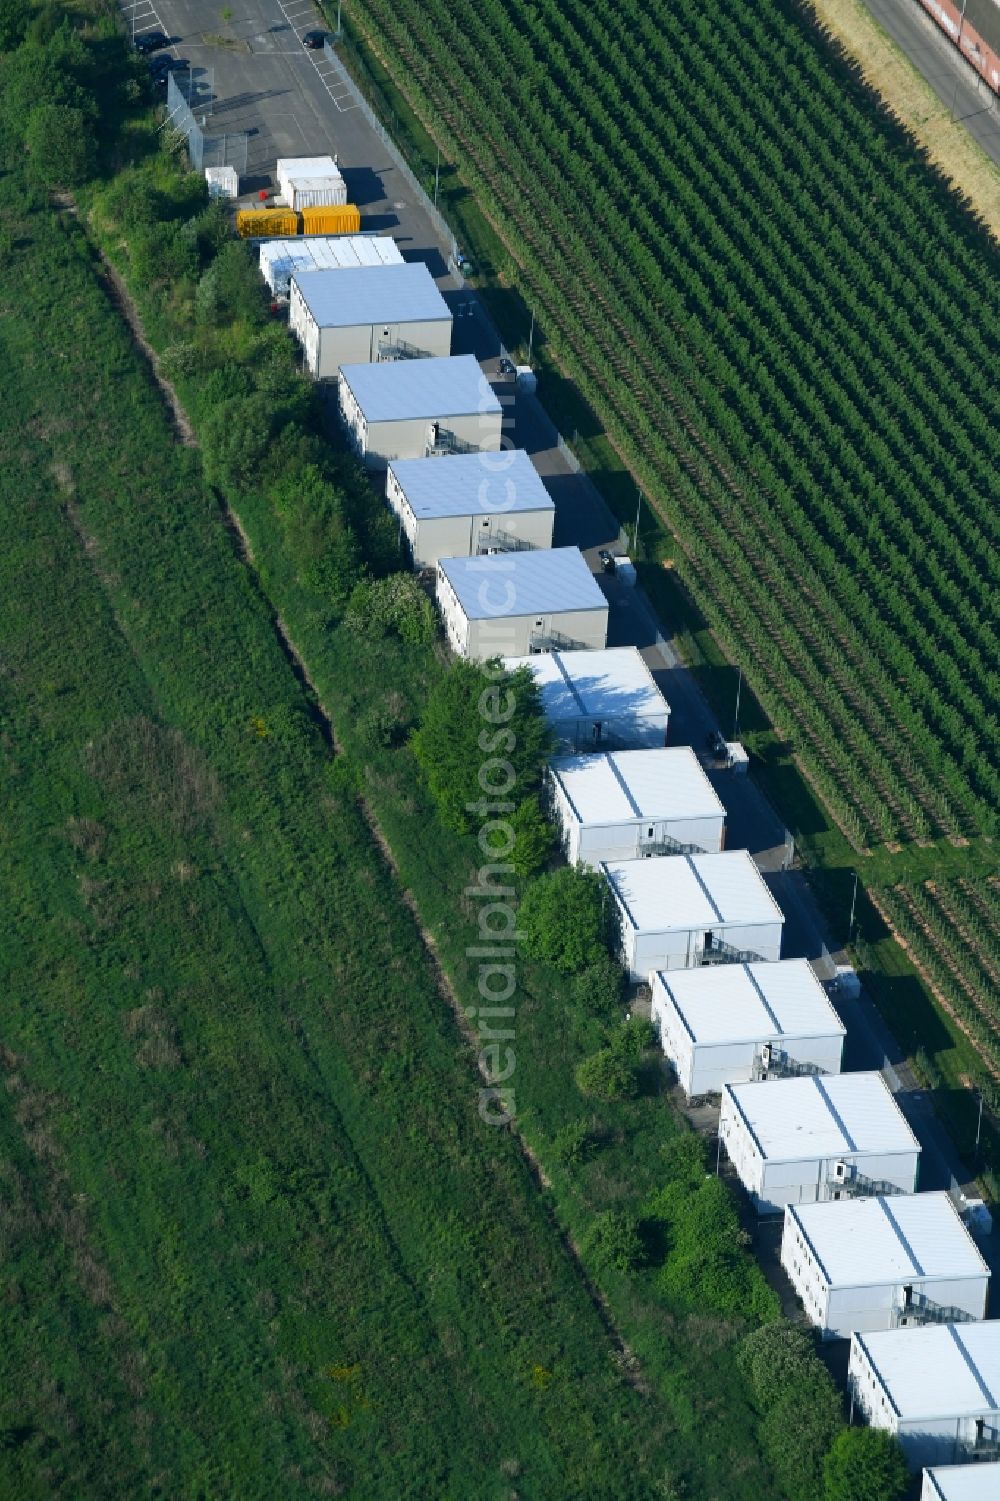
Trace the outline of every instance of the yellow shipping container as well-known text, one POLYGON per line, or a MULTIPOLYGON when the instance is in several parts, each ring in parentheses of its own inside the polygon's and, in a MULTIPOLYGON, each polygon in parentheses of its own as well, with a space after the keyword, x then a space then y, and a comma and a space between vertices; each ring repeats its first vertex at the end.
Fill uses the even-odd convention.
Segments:
POLYGON ((308 235, 320 235, 333 236, 345 234, 357 234, 360 230, 360 212, 357 206, 350 204, 345 205, 306 207, 301 210, 302 226, 302 233, 308 235))
POLYGON ((236 229, 239 236, 244 238, 291 237, 300 234, 299 215, 294 211, 284 208, 262 208, 258 209, 236 211, 236 229))

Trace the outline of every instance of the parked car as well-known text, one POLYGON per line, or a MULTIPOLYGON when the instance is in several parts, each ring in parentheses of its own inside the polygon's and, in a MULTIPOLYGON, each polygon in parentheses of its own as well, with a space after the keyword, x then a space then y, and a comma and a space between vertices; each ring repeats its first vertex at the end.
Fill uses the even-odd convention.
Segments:
POLYGON ((499 361, 498 370, 501 375, 509 376, 514 374, 515 368, 513 361, 506 357, 502 357, 499 361))
POLYGON ((133 39, 133 44, 136 51, 143 55, 147 55, 157 51, 169 45, 169 40, 162 30, 151 30, 136 34, 133 39))
POLYGON ((326 40, 326 33, 321 30, 310 30, 303 35, 302 40, 304 47, 310 50, 321 50, 326 40))
POLYGON ((600 548, 598 554, 603 573, 614 574, 616 569, 615 556, 608 548, 600 548))
POLYGON ((727 744, 723 735, 719 730, 713 730, 708 735, 706 739, 707 750, 716 758, 728 758, 728 753, 727 744))

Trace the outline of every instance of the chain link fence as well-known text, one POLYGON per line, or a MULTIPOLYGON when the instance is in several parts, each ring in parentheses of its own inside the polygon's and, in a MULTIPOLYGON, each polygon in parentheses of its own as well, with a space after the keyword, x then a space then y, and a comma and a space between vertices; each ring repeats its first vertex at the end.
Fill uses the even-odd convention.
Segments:
POLYGON ((168 77, 167 104, 167 118, 171 126, 185 135, 193 169, 201 173, 205 168, 233 166, 241 178, 246 175, 248 156, 248 135, 247 131, 210 133, 207 129, 212 103, 212 70, 195 68, 185 73, 171 72, 168 77))

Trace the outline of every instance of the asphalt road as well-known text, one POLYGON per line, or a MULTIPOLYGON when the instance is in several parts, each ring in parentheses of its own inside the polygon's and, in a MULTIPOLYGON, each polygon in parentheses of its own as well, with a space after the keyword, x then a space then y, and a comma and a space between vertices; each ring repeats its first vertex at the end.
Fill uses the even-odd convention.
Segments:
POLYGON ((942 101, 996 163, 1000 166, 1000 99, 976 73, 916 0, 864 0, 867 8, 925 78, 942 101))
MULTIPOLYGON (((336 153, 351 199, 361 208, 364 231, 392 233, 406 258, 425 260, 455 314, 453 353, 475 353, 505 406, 504 438, 529 452, 556 504, 555 545, 579 545, 609 598, 609 645, 638 645, 671 706, 670 741, 703 749, 710 731, 720 729, 697 685, 671 644, 671 628, 660 623, 643 593, 601 573, 597 549, 619 544, 619 524, 590 480, 576 469, 559 445, 559 436, 538 397, 515 392, 513 381, 500 375, 497 364, 505 352, 482 302, 448 268, 449 251, 401 169, 399 157, 357 107, 340 66, 302 48, 301 34, 321 21, 310 0, 234 0, 232 20, 224 24, 216 0, 124 0, 125 17, 136 16, 136 30, 159 28, 171 38, 171 52, 210 72, 213 100, 206 130, 250 131, 247 192, 273 187, 277 157, 336 153)), ((782 949, 786 957, 803 956, 828 967, 830 954, 838 958, 838 936, 829 932, 803 876, 787 866, 786 830, 752 778, 706 767, 727 811, 727 846, 751 850, 786 917, 782 949)), ((925 1150, 925 1186, 944 1186, 963 1173, 957 1156, 913 1078, 904 1068, 892 1082, 925 1150)), ((876 1068, 901 1056, 871 1005, 849 1005, 852 1067, 876 1068)))

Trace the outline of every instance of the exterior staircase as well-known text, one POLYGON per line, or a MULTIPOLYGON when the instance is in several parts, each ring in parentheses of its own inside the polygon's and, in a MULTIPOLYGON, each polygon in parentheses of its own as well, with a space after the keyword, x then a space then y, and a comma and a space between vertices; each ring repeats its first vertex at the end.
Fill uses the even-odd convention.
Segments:
POLYGON ((702 951, 701 962, 702 966, 723 964, 763 962, 763 956, 754 951, 739 949, 714 936, 711 947, 702 951))
POLYGON ((436 441, 432 443, 428 442, 425 449, 425 456, 430 457, 446 456, 454 454, 468 454, 480 452, 476 446, 458 438, 458 436, 452 431, 439 426, 436 441))
POLYGON ((975 1318, 966 1310, 953 1306, 938 1304, 920 1292, 912 1292, 905 1307, 894 1309, 894 1318, 893 1327, 907 1327, 934 1324, 943 1324, 976 1322, 975 1318))
POLYGON ((820 1076, 827 1072, 813 1063, 796 1061, 785 1051, 772 1044, 758 1050, 755 1055, 752 1067, 752 1080, 756 1081, 775 1078, 814 1077, 820 1076))
MULTIPOLYGON (((704 854, 708 852, 698 845, 689 843, 683 843, 667 835, 663 835, 652 841, 642 841, 637 844, 636 855, 640 858, 668 855, 704 854)), ((610 748, 602 741, 600 749, 610 748)))
POLYGON ((477 553, 481 554, 493 551, 505 551, 512 552, 536 550, 535 544, 508 532, 502 531, 493 531, 480 540, 477 547, 477 553))
POLYGON ((430 353, 400 338, 392 342, 378 342, 377 355, 378 362, 428 358, 430 353))
POLYGON ((529 653, 537 653, 557 650, 562 651, 587 649, 587 643, 575 640, 556 630, 550 630, 546 632, 541 631, 531 633, 529 640, 529 653))

